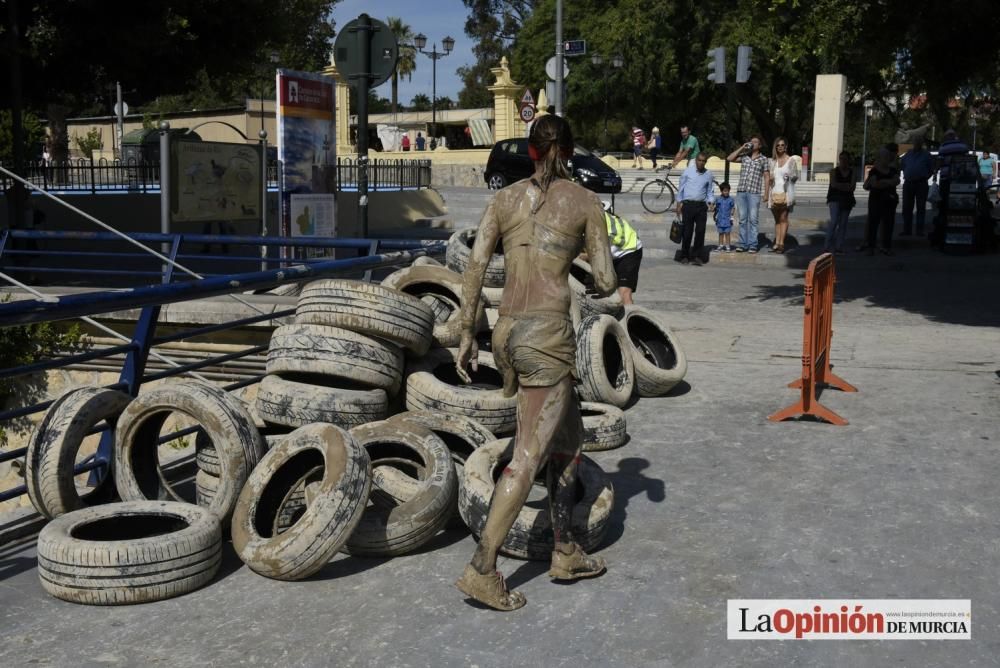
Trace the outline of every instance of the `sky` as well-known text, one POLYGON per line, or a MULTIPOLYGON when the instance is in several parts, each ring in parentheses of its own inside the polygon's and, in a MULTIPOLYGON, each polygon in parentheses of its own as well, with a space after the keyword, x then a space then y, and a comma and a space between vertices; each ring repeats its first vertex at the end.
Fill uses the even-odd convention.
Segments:
MULTIPOLYGON (((412 28, 414 34, 423 33, 427 38, 426 50, 430 50, 436 42, 441 52, 441 40, 448 36, 455 40, 455 46, 451 54, 437 60, 437 97, 447 96, 456 102, 463 85, 455 71, 461 66, 474 64, 475 60, 472 52, 473 42, 464 32, 464 25, 469 12, 461 0, 342 0, 334 7, 333 16, 338 34, 341 28, 364 12, 384 22, 389 16, 399 17, 412 28)), ((399 102, 408 105, 414 95, 422 93, 431 98, 432 92, 432 58, 417 53, 417 67, 412 76, 412 82, 403 77, 399 83, 399 102)), ((391 99, 391 79, 376 89, 378 95, 387 99, 391 99)))

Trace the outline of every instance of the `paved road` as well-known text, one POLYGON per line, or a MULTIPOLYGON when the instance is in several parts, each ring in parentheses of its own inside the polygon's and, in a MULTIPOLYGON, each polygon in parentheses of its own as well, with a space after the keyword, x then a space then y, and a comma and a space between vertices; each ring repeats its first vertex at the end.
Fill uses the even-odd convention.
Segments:
POLYGON ((504 559, 500 566, 530 601, 524 610, 505 615, 469 606, 451 585, 474 549, 474 540, 459 532, 444 533, 422 553, 386 561, 341 556, 307 582, 283 583, 255 576, 228 553, 222 573, 209 587, 183 598, 139 606, 97 609, 63 603, 44 595, 38 584, 32 543, 0 546, 0 665, 107 666, 219 666, 252 665, 313 666, 883 666, 995 665, 1000 652, 1000 539, 997 532, 1000 466, 1000 305, 994 289, 996 258, 927 257, 916 251, 893 258, 849 258, 839 266, 833 359, 837 372, 860 389, 860 394, 824 393, 822 401, 851 421, 845 428, 809 422, 769 423, 765 417, 796 398, 786 386, 800 370, 802 270, 783 266, 711 264, 697 269, 662 260, 643 263, 638 302, 662 312, 683 342, 690 364, 687 380, 670 397, 640 400, 628 410, 630 443, 594 457, 611 476, 616 494, 612 527, 601 552, 611 567, 603 578, 567 586, 550 584, 543 564, 504 559), (971 598, 972 641, 729 642, 724 638, 727 598, 971 598))

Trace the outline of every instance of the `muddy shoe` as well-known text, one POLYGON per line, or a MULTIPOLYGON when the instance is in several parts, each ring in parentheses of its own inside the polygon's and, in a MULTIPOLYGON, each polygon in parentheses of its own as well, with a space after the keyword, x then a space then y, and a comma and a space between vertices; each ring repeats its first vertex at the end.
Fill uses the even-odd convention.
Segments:
POLYGON ((565 554, 558 550, 553 550, 549 576, 554 579, 561 580, 573 580, 598 576, 604 573, 606 569, 604 558, 588 556, 578 545, 574 543, 574 551, 570 554, 565 554))
POLYGON ((458 589, 469 597, 492 608, 503 611, 511 611, 523 607, 526 602, 524 595, 516 591, 512 592, 508 591, 503 575, 498 572, 487 574, 479 574, 471 564, 466 566, 466 568, 461 577, 455 584, 458 589))

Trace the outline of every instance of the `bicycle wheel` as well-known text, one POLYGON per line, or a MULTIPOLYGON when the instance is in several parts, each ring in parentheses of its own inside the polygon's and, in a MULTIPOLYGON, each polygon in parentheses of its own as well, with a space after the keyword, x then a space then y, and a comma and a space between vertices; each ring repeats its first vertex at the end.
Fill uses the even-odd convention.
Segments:
POLYGON ((664 180, 656 179, 646 184, 643 188, 640 195, 641 202, 644 208, 649 212, 655 214, 661 214, 667 211, 674 205, 675 199, 675 193, 672 184, 664 180))

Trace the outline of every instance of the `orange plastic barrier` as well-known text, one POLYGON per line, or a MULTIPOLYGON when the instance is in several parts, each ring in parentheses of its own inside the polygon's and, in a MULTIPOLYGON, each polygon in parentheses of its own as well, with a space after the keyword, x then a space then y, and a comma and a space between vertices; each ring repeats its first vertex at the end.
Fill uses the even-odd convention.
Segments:
POLYGON ((810 262, 805 278, 802 371, 800 379, 790 383, 789 387, 801 389, 801 397, 798 402, 769 416, 770 421, 781 421, 800 415, 810 415, 837 425, 845 425, 849 422, 817 401, 817 387, 828 386, 848 392, 857 392, 856 388, 830 371, 830 353, 832 338, 832 322, 835 275, 833 254, 825 253, 810 262))

